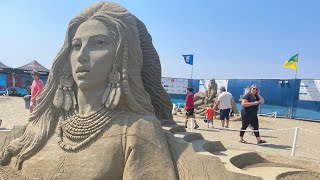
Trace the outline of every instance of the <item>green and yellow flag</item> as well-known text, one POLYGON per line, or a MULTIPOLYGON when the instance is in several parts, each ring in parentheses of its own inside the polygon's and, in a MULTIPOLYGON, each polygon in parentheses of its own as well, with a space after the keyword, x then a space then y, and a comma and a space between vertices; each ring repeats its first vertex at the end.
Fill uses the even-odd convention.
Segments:
POLYGON ((298 68, 298 54, 296 54, 293 56, 288 60, 287 60, 283 66, 283 68, 291 68, 295 70, 299 69, 298 68))

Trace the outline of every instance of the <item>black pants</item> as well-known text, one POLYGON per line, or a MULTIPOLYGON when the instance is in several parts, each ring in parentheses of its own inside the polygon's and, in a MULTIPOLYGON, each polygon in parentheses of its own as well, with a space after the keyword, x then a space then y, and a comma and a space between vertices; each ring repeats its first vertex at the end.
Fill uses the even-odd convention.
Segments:
MULTIPOLYGON (((241 130, 246 130, 250 123, 251 125, 252 127, 253 125, 254 130, 259 130, 259 126, 258 117, 256 113, 252 114, 245 114, 241 113, 242 117, 242 125, 241 130)), ((240 131, 240 136, 243 137, 245 132, 246 131, 240 131)), ((256 137, 260 137, 259 132, 254 132, 254 133, 256 137)))

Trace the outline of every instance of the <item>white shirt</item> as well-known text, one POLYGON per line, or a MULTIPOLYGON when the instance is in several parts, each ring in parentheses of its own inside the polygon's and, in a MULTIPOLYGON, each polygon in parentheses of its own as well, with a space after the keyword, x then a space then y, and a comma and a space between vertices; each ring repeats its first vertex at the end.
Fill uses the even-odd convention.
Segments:
POLYGON ((232 98, 232 94, 228 92, 222 92, 218 97, 218 101, 220 101, 220 109, 225 109, 232 108, 231 100, 232 98))

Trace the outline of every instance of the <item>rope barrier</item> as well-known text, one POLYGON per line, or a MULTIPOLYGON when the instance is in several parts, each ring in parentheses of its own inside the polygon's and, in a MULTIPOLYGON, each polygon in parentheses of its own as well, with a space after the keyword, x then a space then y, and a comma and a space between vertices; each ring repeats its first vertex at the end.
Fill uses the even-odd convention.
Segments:
POLYGON ((4 132, 11 131, 11 129, 0 129, 0 131, 4 132))
POLYGON ((320 134, 320 132, 313 131, 302 128, 299 129, 312 133, 320 134))
MULTIPOLYGON (((292 147, 291 154, 292 157, 295 156, 295 153, 298 139, 299 129, 312 133, 320 134, 320 132, 313 131, 302 128, 297 127, 289 128, 276 129, 268 130, 258 129, 260 130, 246 130, 230 128, 225 128, 221 127, 223 128, 218 128, 219 130, 236 131, 242 132, 240 131, 248 132, 252 132, 250 133, 257 132, 269 132, 280 131, 293 130, 294 128, 294 134, 292 147)), ((191 132, 193 132, 193 119, 191 119, 191 132)), ((207 123, 200 121, 201 124, 209 124, 207 123)), ((275 119, 276 117, 276 111, 275 113, 275 119)), ((217 128, 212 128, 215 129, 217 128)))
MULTIPOLYGON (((212 128, 215 129, 224 130, 233 131, 237 131, 241 132, 239 131, 250 132, 267 132, 278 131, 282 131, 295 129, 294 127, 290 128, 277 129, 269 130, 265 130, 261 129, 257 130, 244 130, 232 128, 224 128, 220 127, 222 128, 212 128)), ((207 124, 207 123, 200 121, 202 124, 207 124)))
POLYGON ((267 132, 280 131, 291 130, 295 128, 286 128, 280 129, 266 130, 261 129, 257 130, 243 130, 239 129, 227 128, 217 128, 220 129, 231 131, 237 131, 241 132, 239 131, 250 132, 267 132))

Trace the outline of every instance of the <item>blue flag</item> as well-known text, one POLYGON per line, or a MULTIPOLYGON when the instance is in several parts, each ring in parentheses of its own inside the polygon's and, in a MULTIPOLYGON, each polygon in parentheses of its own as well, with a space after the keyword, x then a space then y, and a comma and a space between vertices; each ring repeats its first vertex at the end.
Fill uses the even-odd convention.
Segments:
POLYGON ((181 55, 184 57, 185 63, 192 65, 193 65, 193 55, 181 55))

